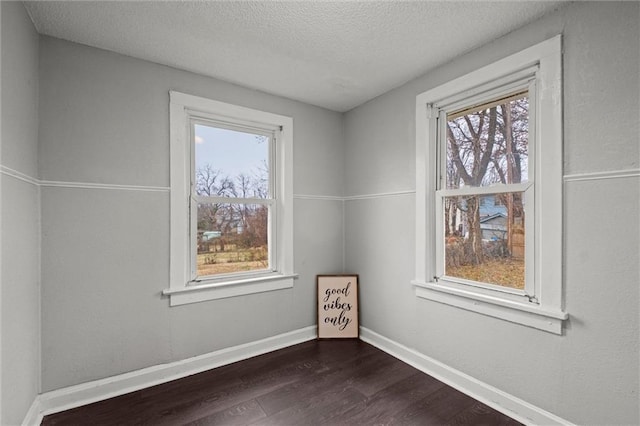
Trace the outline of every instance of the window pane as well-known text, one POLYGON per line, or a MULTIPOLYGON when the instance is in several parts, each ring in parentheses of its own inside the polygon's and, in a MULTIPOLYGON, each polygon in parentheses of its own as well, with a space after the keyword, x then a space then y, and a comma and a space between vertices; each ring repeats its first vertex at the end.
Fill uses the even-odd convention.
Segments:
POLYGON ((269 269, 268 236, 268 228, 269 206, 256 204, 206 203, 198 204, 197 229, 197 276, 206 276, 238 272, 264 270, 269 269))
POLYGON ((453 189, 465 186, 470 187, 487 186, 498 183, 519 183, 528 181, 529 100, 527 93, 520 93, 462 111, 447 114, 446 137, 446 179, 447 189, 453 189))
POLYGON ((525 239, 523 192, 481 195, 444 197, 445 275, 485 283, 520 289, 524 289, 525 279, 525 262, 524 257, 525 239))
POLYGON ((268 198, 269 166, 269 137, 253 133, 237 131, 200 124, 194 124, 195 152, 195 189, 197 195, 208 196, 218 196, 248 198, 268 198))

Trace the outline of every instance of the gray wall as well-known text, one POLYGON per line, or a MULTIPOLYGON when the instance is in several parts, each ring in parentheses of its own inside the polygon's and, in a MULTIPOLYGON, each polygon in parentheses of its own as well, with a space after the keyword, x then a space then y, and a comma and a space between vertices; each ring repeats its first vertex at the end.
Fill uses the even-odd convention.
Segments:
POLYGON ((39 156, 42 185, 42 391, 50 390, 181 359, 287 332, 315 324, 315 274, 342 272, 343 206, 342 198, 343 166, 342 114, 254 91, 183 71, 44 36, 40 40, 40 135, 39 156), (136 190, 135 186, 167 187, 169 183, 169 89, 294 117, 294 221, 295 269, 300 276, 291 289, 173 307, 159 293, 169 287, 169 195, 167 191, 136 190), (129 185, 126 189, 95 189, 85 184, 129 185))
POLYGON ((576 3, 470 53, 345 114, 346 163, 346 197, 379 194, 367 199, 348 199, 345 206, 346 270, 359 272, 362 284, 361 303, 363 326, 577 424, 638 424, 639 300, 638 296, 639 176, 608 179, 582 180, 583 174, 639 170, 639 21, 639 3, 624 3, 576 3), (409 283, 414 273, 415 194, 401 192, 415 190, 415 96, 422 92, 559 33, 564 34, 564 205, 565 213, 564 266, 566 309, 571 318, 562 337, 416 297, 409 283))
POLYGON ((1 2, 2 17, 1 252, 1 424, 20 423, 40 386, 46 391, 201 354, 315 324, 315 274, 347 271, 361 274, 361 325, 575 423, 639 424, 638 411, 638 215, 639 177, 581 180, 580 174, 639 169, 639 5, 635 3, 590 3, 573 5, 464 56, 343 115, 178 70, 47 37, 38 38, 20 3, 1 2), (556 34, 564 33, 565 51, 565 282, 566 306, 571 318, 562 337, 417 298, 409 284, 414 271, 415 95, 556 34), (170 308, 159 292, 168 287, 168 192, 137 188, 141 186, 167 187, 169 182, 168 91, 172 89, 294 117, 295 267, 300 276, 293 289, 170 308))
POLYGON ((2 2, 1 44, 2 64, 2 109, 1 154, 2 176, 0 189, 1 201, 1 290, 2 295, 1 318, 1 368, 2 384, 0 404, 2 410, 1 425, 20 424, 38 392, 40 375, 40 315, 39 200, 37 181, 38 63, 38 36, 22 4, 11 2, 2 2))

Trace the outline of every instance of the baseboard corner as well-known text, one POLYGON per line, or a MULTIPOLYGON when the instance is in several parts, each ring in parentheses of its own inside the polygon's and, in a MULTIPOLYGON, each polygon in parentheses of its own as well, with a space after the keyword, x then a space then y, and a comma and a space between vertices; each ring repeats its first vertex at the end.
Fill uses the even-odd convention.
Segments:
POLYGON ((42 407, 40 395, 37 395, 34 400, 26 414, 24 419, 21 426, 39 426, 43 420, 42 407))

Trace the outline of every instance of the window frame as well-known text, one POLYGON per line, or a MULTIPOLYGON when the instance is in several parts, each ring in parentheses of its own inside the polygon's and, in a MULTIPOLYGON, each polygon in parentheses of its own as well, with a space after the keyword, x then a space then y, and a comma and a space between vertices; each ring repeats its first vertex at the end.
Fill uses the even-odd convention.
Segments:
MULTIPOLYGON (((569 315, 563 311, 562 258, 562 191, 563 187, 562 164, 562 99, 561 34, 472 72, 424 92, 416 96, 416 264, 414 284, 416 296, 562 335, 562 325, 569 315), (442 118, 440 111, 450 111, 473 102, 489 100, 497 93, 504 93, 524 85, 523 81, 529 81, 530 110, 529 169, 533 176, 532 182, 517 184, 534 190, 526 195, 525 204, 533 217, 526 225, 526 246, 527 279, 531 284, 523 291, 513 291, 495 286, 444 280, 437 275, 444 255, 443 230, 439 228, 443 221, 438 215, 438 205, 449 191, 439 189, 437 170, 443 154, 437 148, 442 118)), ((492 194, 506 189, 498 186, 480 190, 492 194)))
MULTIPOLYGON (((283 289, 292 288, 295 276, 293 265, 293 182, 292 178, 293 144, 293 118, 174 91, 170 91, 170 261, 169 288, 162 293, 169 296, 171 306, 283 289), (270 133, 274 135, 270 148, 270 192, 272 197, 267 203, 271 208, 269 221, 270 269, 217 275, 197 278, 193 276, 193 247, 196 243, 192 210, 198 207, 192 193, 192 179, 194 163, 193 150, 194 139, 193 132, 194 123, 218 123, 270 133)), ((225 202, 234 202, 233 197, 225 202)))

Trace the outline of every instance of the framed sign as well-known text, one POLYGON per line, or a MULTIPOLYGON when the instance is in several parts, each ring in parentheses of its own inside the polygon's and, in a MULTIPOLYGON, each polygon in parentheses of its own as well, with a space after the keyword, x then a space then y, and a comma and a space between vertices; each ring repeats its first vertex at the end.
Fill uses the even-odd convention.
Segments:
POLYGON ((358 282, 358 275, 317 275, 317 288, 318 338, 359 338, 358 282))

